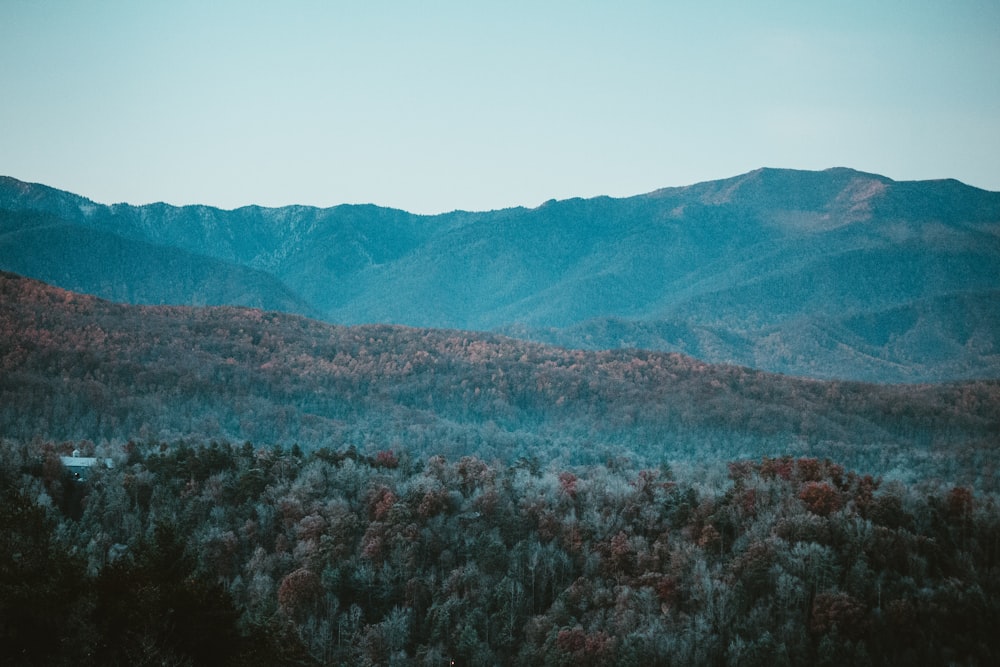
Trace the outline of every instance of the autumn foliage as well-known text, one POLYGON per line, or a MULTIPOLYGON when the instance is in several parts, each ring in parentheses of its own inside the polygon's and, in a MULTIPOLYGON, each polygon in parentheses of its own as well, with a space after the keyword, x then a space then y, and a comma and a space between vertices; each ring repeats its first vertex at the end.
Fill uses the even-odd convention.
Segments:
POLYGON ((888 483, 823 459, 783 457, 733 461, 727 468, 636 468, 622 462, 569 468, 462 458, 400 456, 392 467, 377 452, 320 449, 312 453, 251 445, 132 443, 121 448, 87 445, 116 462, 81 483, 68 480, 57 456, 81 443, 4 442, 0 469, 6 501, 0 509, 0 610, 5 662, 43 664, 133 662, 140 654, 176 664, 372 664, 648 665, 691 664, 992 664, 1000 654, 995 628, 1000 620, 1000 516, 995 497, 960 487, 888 483), (77 484, 77 508, 52 498, 77 484), (161 624, 181 609, 187 619, 161 624))
POLYGON ((804 380, 697 362, 681 355, 638 351, 584 352, 537 345, 498 336, 386 326, 338 327, 256 310, 118 306, 3 274, 0 283, 0 664, 578 665, 998 664, 1000 657, 1000 520, 997 466, 1000 384, 988 381, 936 386, 885 386, 804 380), (106 462, 77 479, 62 462, 73 450, 106 462))
POLYGON ((27 441, 38 435, 48 439, 119 443, 131 440, 269 442, 311 450, 371 444, 366 453, 382 468, 393 469, 407 456, 552 461, 567 465, 602 464, 620 457, 642 467, 657 467, 659 460, 719 461, 772 457, 762 474, 814 483, 821 472, 811 463, 788 464, 782 457, 791 453, 804 462, 830 458, 861 471, 915 470, 918 477, 940 477, 975 490, 998 490, 996 433, 1000 430, 1000 382, 889 386, 850 382, 826 382, 775 375, 733 366, 711 365, 677 354, 632 350, 596 351, 566 350, 489 334, 376 325, 345 327, 255 309, 124 306, 61 290, 9 274, 0 274, 0 435, 27 441))

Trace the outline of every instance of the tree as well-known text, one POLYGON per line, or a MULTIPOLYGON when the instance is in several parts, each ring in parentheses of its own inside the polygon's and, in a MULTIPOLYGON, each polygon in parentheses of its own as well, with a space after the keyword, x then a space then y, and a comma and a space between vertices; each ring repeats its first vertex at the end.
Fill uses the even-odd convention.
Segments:
POLYGON ((0 495, 0 657, 5 664, 48 665, 83 661, 94 641, 92 630, 87 623, 90 602, 85 580, 83 563, 68 554, 63 547, 52 539, 53 524, 43 509, 30 501, 21 493, 6 487, 0 495))

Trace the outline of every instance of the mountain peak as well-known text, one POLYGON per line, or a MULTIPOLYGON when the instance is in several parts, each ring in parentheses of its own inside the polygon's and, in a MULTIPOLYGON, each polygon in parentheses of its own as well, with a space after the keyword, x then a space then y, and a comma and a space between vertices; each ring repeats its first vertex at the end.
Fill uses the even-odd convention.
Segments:
POLYGON ((853 207, 860 200, 880 194, 893 180, 886 177, 841 167, 819 171, 767 168, 760 168, 744 174, 721 180, 703 182, 679 188, 666 188, 650 194, 655 197, 688 197, 710 206, 729 205, 752 209, 774 209, 804 211, 823 211, 840 202, 849 201, 853 207))

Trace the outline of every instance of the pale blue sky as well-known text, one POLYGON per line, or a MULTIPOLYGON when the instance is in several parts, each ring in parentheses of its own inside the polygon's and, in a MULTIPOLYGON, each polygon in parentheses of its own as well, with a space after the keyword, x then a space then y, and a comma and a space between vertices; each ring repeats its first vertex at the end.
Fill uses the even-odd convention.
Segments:
POLYGON ((0 173, 72 191, 104 203, 202 203, 230 208, 242 205, 373 203, 424 213, 537 205, 550 198, 636 194, 663 187, 732 176, 762 166, 814 169, 845 165, 902 180, 953 177, 985 189, 1000 190, 1000 1, 653 2, 281 1, 0 0, 0 173))

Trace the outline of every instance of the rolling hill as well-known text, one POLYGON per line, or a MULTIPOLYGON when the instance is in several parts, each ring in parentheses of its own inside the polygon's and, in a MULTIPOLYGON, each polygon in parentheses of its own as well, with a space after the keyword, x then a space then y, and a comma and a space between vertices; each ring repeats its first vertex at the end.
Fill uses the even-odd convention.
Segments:
POLYGON ((383 325, 336 326, 292 315, 228 307, 204 308, 124 305, 66 291, 11 274, 0 274, 0 438, 98 441, 211 439, 299 444, 307 448, 356 446, 364 452, 389 448, 417 455, 478 456, 507 462, 522 458, 580 463, 628 460, 656 466, 664 460, 713 461, 791 454, 830 457, 861 470, 917 477, 941 476, 991 490, 996 483, 996 434, 1000 427, 1000 385, 996 381, 893 386, 794 378, 733 366, 709 365, 678 354, 632 350, 592 351, 568 350, 491 334, 383 325))

